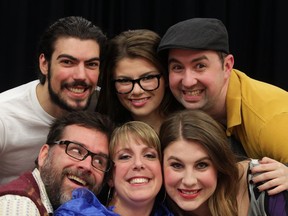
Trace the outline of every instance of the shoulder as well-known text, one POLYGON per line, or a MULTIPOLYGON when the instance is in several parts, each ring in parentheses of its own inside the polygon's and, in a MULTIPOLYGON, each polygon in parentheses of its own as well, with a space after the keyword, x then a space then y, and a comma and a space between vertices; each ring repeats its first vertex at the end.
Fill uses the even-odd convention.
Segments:
POLYGON ((239 215, 247 215, 247 214, 249 207, 249 196, 247 180, 247 175, 249 167, 250 160, 245 160, 237 163, 239 172, 239 190, 237 195, 237 199, 239 215))
POLYGON ((13 109, 13 107, 18 107, 19 106, 23 107, 27 105, 32 99, 30 98, 36 97, 36 86, 38 85, 39 81, 36 80, 8 90, 1 93, 0 96, 0 111, 3 112, 3 111, 13 109))
POLYGON ((5 195, 0 197, 0 207, 1 205, 0 211, 0 215, 9 215, 11 216, 16 215, 14 216, 19 215, 19 212, 21 212, 21 215, 38 215, 40 216, 39 209, 38 211, 37 207, 33 201, 27 197, 23 196, 15 195, 5 195))
POLYGON ((250 160, 251 159, 246 159, 248 160, 244 160, 237 163, 239 174, 240 179, 239 179, 240 181, 241 186, 242 184, 246 184, 247 182, 247 173, 249 168, 250 160))
POLYGON ((15 97, 14 93, 22 93, 26 91, 24 90, 28 90, 31 89, 31 88, 36 90, 36 86, 40 83, 39 82, 38 80, 34 80, 34 81, 29 82, 13 88, 9 89, 5 91, 0 94, 0 99, 3 100, 6 98, 15 97))

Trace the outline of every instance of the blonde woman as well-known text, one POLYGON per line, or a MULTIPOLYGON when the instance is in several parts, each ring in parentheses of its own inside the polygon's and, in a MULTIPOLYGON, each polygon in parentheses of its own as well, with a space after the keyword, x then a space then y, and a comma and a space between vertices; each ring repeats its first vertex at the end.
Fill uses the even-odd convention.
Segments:
POLYGON ((150 126, 143 122, 137 121, 132 121, 126 123, 115 130, 112 135, 109 148, 109 153, 114 163, 114 167, 109 184, 113 191, 112 197, 108 205, 115 212, 121 215, 130 216, 135 216, 135 214, 143 216, 156 215, 172 215, 162 204, 163 196, 159 193, 162 186, 161 155, 161 147, 159 139, 155 131, 150 126))

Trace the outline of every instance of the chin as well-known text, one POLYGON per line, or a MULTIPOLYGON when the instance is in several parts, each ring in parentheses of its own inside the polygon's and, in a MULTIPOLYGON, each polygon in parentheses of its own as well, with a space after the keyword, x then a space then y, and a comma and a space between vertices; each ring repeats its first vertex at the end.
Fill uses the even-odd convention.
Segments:
POLYGON ((60 203, 62 204, 72 199, 72 191, 67 191, 63 193, 60 195, 60 203))

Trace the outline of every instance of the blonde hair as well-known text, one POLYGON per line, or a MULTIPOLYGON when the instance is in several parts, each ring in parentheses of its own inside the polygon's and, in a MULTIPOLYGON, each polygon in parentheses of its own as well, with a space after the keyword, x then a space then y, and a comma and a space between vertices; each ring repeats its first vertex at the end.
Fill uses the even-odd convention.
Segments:
POLYGON ((149 147, 153 148, 157 151, 160 161, 162 158, 160 141, 157 134, 152 127, 145 123, 140 121, 129 121, 122 125, 122 126, 118 127, 113 131, 109 146, 109 154, 112 159, 113 159, 115 152, 115 146, 121 143, 128 143, 129 141, 129 135, 141 140, 141 141, 149 147))

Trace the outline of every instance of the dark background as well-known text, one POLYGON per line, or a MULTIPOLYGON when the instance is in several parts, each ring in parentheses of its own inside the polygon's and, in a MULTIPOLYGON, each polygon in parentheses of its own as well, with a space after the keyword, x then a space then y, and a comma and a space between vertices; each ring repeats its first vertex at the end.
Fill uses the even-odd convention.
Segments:
POLYGON ((288 91, 288 73, 286 65, 288 46, 288 8, 286 0, 207 0, 76 0, 8 0, 0 0, 0 26, 1 30, 0 61, 1 68, 0 75, 0 92, 38 78, 34 69, 37 64, 36 48, 39 37, 46 27, 61 17, 73 15, 83 16, 102 28, 103 32, 110 38, 124 30, 142 28, 147 28, 155 31, 162 36, 169 26, 186 19, 196 17, 212 17, 220 19, 226 25, 230 38, 230 52, 235 56, 235 68, 239 69, 252 77, 278 86, 288 91))

